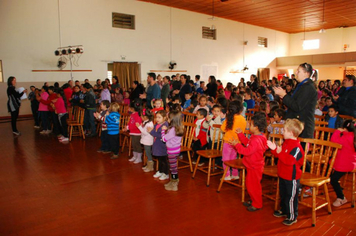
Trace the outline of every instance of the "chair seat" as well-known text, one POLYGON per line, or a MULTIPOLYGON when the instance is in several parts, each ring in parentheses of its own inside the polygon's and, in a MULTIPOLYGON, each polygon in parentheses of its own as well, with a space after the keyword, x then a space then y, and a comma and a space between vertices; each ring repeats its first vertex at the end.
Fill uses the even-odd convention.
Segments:
POLYGON ((263 174, 268 176, 275 177, 277 178, 278 176, 278 170, 277 166, 266 166, 265 168, 264 166, 263 174))
POLYGON ((188 147, 181 146, 181 152, 193 151, 192 150, 192 148, 188 147))
POLYGON ((83 124, 77 123, 69 123, 68 126, 79 126, 83 124))
POLYGON ((244 169, 246 168, 243 163, 242 160, 243 159, 236 159, 234 160, 224 161, 224 163, 227 167, 228 166, 232 168, 239 169, 244 169))
POLYGON ((318 187, 326 183, 328 183, 330 182, 330 178, 322 176, 318 176, 314 174, 308 173, 303 173, 301 177, 300 182, 301 185, 305 185, 311 187, 318 187))
POLYGON ((125 131, 127 132, 120 132, 120 134, 121 134, 128 137, 130 136, 129 132, 125 131))
POLYGON ((197 154, 206 158, 214 158, 222 156, 222 151, 216 150, 201 150, 197 151, 197 154))

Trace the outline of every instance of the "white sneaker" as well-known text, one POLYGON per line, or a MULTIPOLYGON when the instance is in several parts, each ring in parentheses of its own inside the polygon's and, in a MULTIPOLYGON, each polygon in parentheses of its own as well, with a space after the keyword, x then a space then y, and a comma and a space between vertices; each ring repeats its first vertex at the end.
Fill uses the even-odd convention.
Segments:
POLYGON ((46 130, 43 130, 39 133, 42 134, 46 134, 46 130))
POLYGON ((231 178, 234 180, 238 180, 239 178, 239 176, 232 176, 231 178))
POLYGON ((340 206, 345 204, 346 202, 347 204, 347 200, 344 196, 344 199, 337 198, 334 202, 333 205, 335 207, 340 207, 340 206))
POLYGON ((21 133, 17 131, 18 132, 13 132, 13 134, 17 136, 21 135, 21 133))
POLYGON ((136 159, 136 157, 134 156, 130 159, 129 160, 130 162, 134 162, 136 159))
POLYGON ((158 171, 153 175, 154 178, 158 178, 162 176, 164 173, 162 173, 158 171))
POLYGON ((180 155, 179 158, 181 161, 183 159, 183 155, 180 155))
POLYGON ((69 142, 69 138, 65 138, 64 136, 64 138, 59 141, 61 142, 69 142))
POLYGON ((39 129, 41 127, 39 126, 34 126, 35 129, 39 129))
POLYGON ((226 181, 231 181, 232 180, 231 176, 228 176, 223 179, 226 181))
POLYGON ((160 178, 159 176, 159 180, 165 180, 169 179, 169 175, 167 175, 163 173, 161 176, 160 178))
POLYGON ((52 132, 52 130, 48 130, 44 133, 47 134, 53 133, 52 132))
POLYGON ((304 198, 311 197, 312 195, 312 188, 308 188, 310 189, 307 189, 303 195, 304 198))
POLYGON ((140 158, 136 158, 138 159, 135 159, 133 163, 136 164, 142 163, 142 160, 140 158))

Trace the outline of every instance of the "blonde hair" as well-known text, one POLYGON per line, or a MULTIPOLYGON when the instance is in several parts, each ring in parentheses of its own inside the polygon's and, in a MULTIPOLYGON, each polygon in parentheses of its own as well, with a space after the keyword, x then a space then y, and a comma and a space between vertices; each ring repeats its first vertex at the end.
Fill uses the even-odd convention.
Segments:
POLYGON ((110 107, 110 111, 113 112, 118 112, 120 107, 118 103, 116 102, 112 103, 111 103, 110 107))
POLYGON ((304 128, 304 124, 300 121, 299 120, 294 118, 295 119, 287 119, 285 123, 284 128, 285 129, 291 132, 295 136, 293 137, 298 137, 302 132, 304 128))

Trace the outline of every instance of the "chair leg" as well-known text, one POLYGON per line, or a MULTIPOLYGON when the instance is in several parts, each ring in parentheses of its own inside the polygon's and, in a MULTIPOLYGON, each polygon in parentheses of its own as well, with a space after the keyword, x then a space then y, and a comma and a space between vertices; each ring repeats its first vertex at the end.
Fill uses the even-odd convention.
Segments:
POLYGON ((312 189, 312 227, 315 227, 316 223, 316 189, 314 186, 312 189))
POLYGON ((121 152, 123 153, 125 145, 126 137, 126 135, 123 139, 122 144, 122 148, 121 152))
POLYGON ((207 179, 207 186, 208 188, 210 183, 210 179, 212 164, 211 166, 212 162, 211 164, 212 160, 212 158, 209 158, 208 174, 207 179))
POLYGON ((81 133, 84 140, 85 140, 85 134, 82 126, 79 127, 79 132, 81 133))
POLYGON ((275 199, 275 209, 273 210, 277 211, 279 207, 279 194, 280 196, 279 189, 279 178, 277 178, 276 194, 275 199))
POLYGON ((226 175, 227 171, 229 167, 227 165, 226 168, 225 167, 224 172, 219 185, 217 192, 219 193, 221 189, 222 185, 224 181, 224 179, 226 175))
POLYGON ((128 147, 129 151, 129 156, 131 156, 131 148, 132 140, 130 136, 129 141, 129 149, 128 147))
POLYGON ((354 171, 352 174, 352 198, 351 207, 354 207, 355 203, 355 196, 356 192, 355 191, 356 178, 356 174, 354 171))
POLYGON ((328 213, 331 214, 332 212, 330 200, 329 195, 327 184, 325 182, 324 187, 325 197, 328 204, 327 207, 328 205, 328 213))
POLYGON ((192 175, 192 179, 194 179, 198 166, 200 159, 200 155, 199 155, 196 162, 194 170, 192 175))
POLYGON ((242 202, 244 202, 245 196, 245 169, 242 169, 242 184, 241 182, 242 190, 242 200, 241 198, 242 202))
POLYGON ((191 174, 193 172, 193 168, 190 154, 190 151, 187 151, 188 158, 191 174))

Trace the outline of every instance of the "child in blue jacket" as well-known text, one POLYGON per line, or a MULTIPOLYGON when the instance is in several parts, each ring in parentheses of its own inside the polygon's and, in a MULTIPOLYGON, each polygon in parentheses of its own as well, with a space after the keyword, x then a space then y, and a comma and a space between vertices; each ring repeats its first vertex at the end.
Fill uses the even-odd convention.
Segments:
POLYGON ((111 150, 113 152, 113 156, 111 156, 111 159, 116 159, 118 158, 119 148, 119 131, 120 115, 118 112, 119 108, 119 104, 115 102, 110 105, 110 112, 111 113, 107 112, 107 116, 105 122, 107 125, 108 134, 108 138, 111 150))

